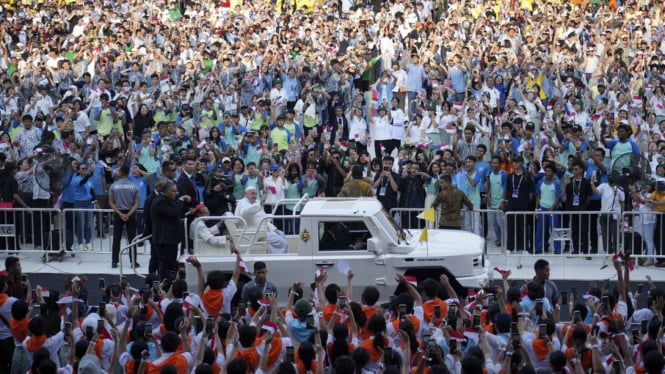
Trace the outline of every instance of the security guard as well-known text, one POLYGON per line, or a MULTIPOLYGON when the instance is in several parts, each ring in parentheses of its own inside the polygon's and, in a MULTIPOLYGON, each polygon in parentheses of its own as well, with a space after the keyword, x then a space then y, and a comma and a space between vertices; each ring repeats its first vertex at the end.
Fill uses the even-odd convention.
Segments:
MULTIPOLYGON (((112 268, 118 268, 120 246, 120 242, 124 228, 126 228, 128 242, 131 243, 136 234, 136 212, 138 208, 140 199, 138 188, 128 180, 130 170, 128 166, 124 165, 120 167, 118 174, 118 180, 112 184, 109 190, 109 204, 114 212, 114 223, 112 249, 112 268)), ((141 266, 136 262, 136 249, 132 248, 130 252, 130 261, 133 267, 141 266)))

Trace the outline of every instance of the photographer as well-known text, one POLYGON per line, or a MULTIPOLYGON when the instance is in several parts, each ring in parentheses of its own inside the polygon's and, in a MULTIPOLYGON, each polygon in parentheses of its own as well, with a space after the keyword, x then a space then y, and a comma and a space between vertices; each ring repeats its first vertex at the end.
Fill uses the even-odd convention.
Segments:
POLYGON ((212 173, 207 182, 204 195, 204 200, 211 216, 221 216, 228 212, 234 212, 236 205, 236 199, 231 195, 232 187, 230 182, 221 169, 215 169, 212 173))

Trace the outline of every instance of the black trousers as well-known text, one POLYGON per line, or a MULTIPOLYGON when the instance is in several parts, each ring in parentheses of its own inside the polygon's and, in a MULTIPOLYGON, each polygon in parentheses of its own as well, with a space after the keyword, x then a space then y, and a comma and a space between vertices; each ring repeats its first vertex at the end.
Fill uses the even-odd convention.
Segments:
MULTIPOLYGON (((569 217, 572 236, 572 240, 575 251, 579 253, 589 253, 589 218, 585 215, 581 215, 573 214, 569 217)), ((597 236, 597 232, 598 231, 594 230, 595 235, 597 236)))
POLYGON ((157 250, 159 261, 159 269, 160 279, 166 277, 168 272, 177 270, 178 244, 157 244, 157 250))
MULTIPOLYGON (((34 226, 34 236, 33 241, 35 246, 42 246, 44 250, 49 243, 49 236, 51 221, 50 213, 41 211, 33 214, 34 226)), ((50 199, 34 199, 32 208, 50 208, 50 199)))
MULTIPOLYGON (((589 253, 593 254, 598 253, 598 221, 599 215, 592 214, 589 218, 589 222, 588 226, 589 230, 589 253)), ((590 200, 587 209, 589 211, 600 211, 601 207, 601 200, 590 200)))
MULTIPOLYGON (((71 251, 74 242, 75 226, 75 212, 65 212, 65 233, 64 231, 65 238, 65 249, 71 251)), ((67 202, 63 202, 63 209, 74 209, 74 203, 67 202)), ((83 225, 83 222, 76 222, 80 225, 83 225)))
POLYGON ((533 231, 533 220, 531 216, 515 215, 510 215, 506 217, 507 223, 507 239, 506 248, 511 251, 518 250, 530 250, 532 241, 533 231))
MULTIPOLYGON (((112 253, 112 263, 119 263, 120 243, 123 232, 123 228, 126 228, 127 232, 127 239, 129 244, 136 236, 136 218, 135 214, 129 217, 128 221, 123 221, 119 215, 114 213, 114 226, 113 230, 112 253)), ((136 259, 136 253, 135 248, 130 251, 130 262, 134 263, 136 259)), ((121 210, 124 215, 130 210, 121 210)))
POLYGON ((15 347, 14 338, 10 337, 2 340, 0 340, 0 374, 7 374, 11 373, 11 368, 13 355, 15 347))
POLYGON ((160 262, 158 250, 156 242, 153 237, 151 237, 150 242, 150 255, 149 264, 148 268, 149 274, 154 274, 158 271, 160 262))

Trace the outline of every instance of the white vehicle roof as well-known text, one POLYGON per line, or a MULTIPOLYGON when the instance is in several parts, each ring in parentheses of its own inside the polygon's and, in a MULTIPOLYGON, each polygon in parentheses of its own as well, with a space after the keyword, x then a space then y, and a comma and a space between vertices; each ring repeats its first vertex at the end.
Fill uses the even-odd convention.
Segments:
POLYGON ((326 199, 324 198, 320 199, 316 198, 308 201, 305 205, 300 214, 301 217, 312 216, 352 217, 369 217, 381 211, 382 207, 381 203, 377 200, 373 198, 356 198, 342 199, 336 198, 326 199))

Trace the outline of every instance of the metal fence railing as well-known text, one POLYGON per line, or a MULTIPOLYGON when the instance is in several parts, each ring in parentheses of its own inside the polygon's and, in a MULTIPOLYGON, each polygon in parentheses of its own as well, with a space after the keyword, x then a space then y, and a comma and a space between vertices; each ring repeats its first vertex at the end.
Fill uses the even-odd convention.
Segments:
MULTIPOLYGON (((522 211, 516 212, 485 209, 471 211, 461 210, 459 220, 461 229, 476 233, 486 239, 486 253, 510 256, 553 255, 564 255, 568 257, 606 257, 618 251, 630 251, 642 264, 665 258, 665 213, 629 211, 621 214, 595 211, 522 211)), ((115 228, 113 211, 109 209, 10 208, 0 210, 0 250, 10 252, 53 254, 70 250, 74 253, 111 253, 115 228)), ((224 219, 227 233, 232 236, 238 249, 245 254, 266 252, 265 230, 252 230, 247 227, 247 222, 240 217, 225 216, 221 217, 204 217, 200 219, 206 221, 224 219)), ((300 217, 298 212, 305 199, 286 199, 278 202, 260 223, 258 227, 266 227, 269 222, 289 235, 297 234, 300 217)), ((393 208, 390 213, 402 227, 409 229, 439 228, 440 210, 435 210, 435 222, 429 222, 417 217, 424 208, 393 208)), ((185 237, 183 251, 190 253, 202 251, 205 244, 190 236, 191 224, 183 222, 185 237)), ((125 238, 125 232, 118 233, 121 237, 120 247, 125 249, 137 237, 141 236, 143 227, 142 212, 138 211, 135 235, 125 238)), ((149 243, 142 246, 136 243, 138 254, 149 254, 149 243)), ((210 255, 217 253, 216 248, 205 248, 210 255)))

